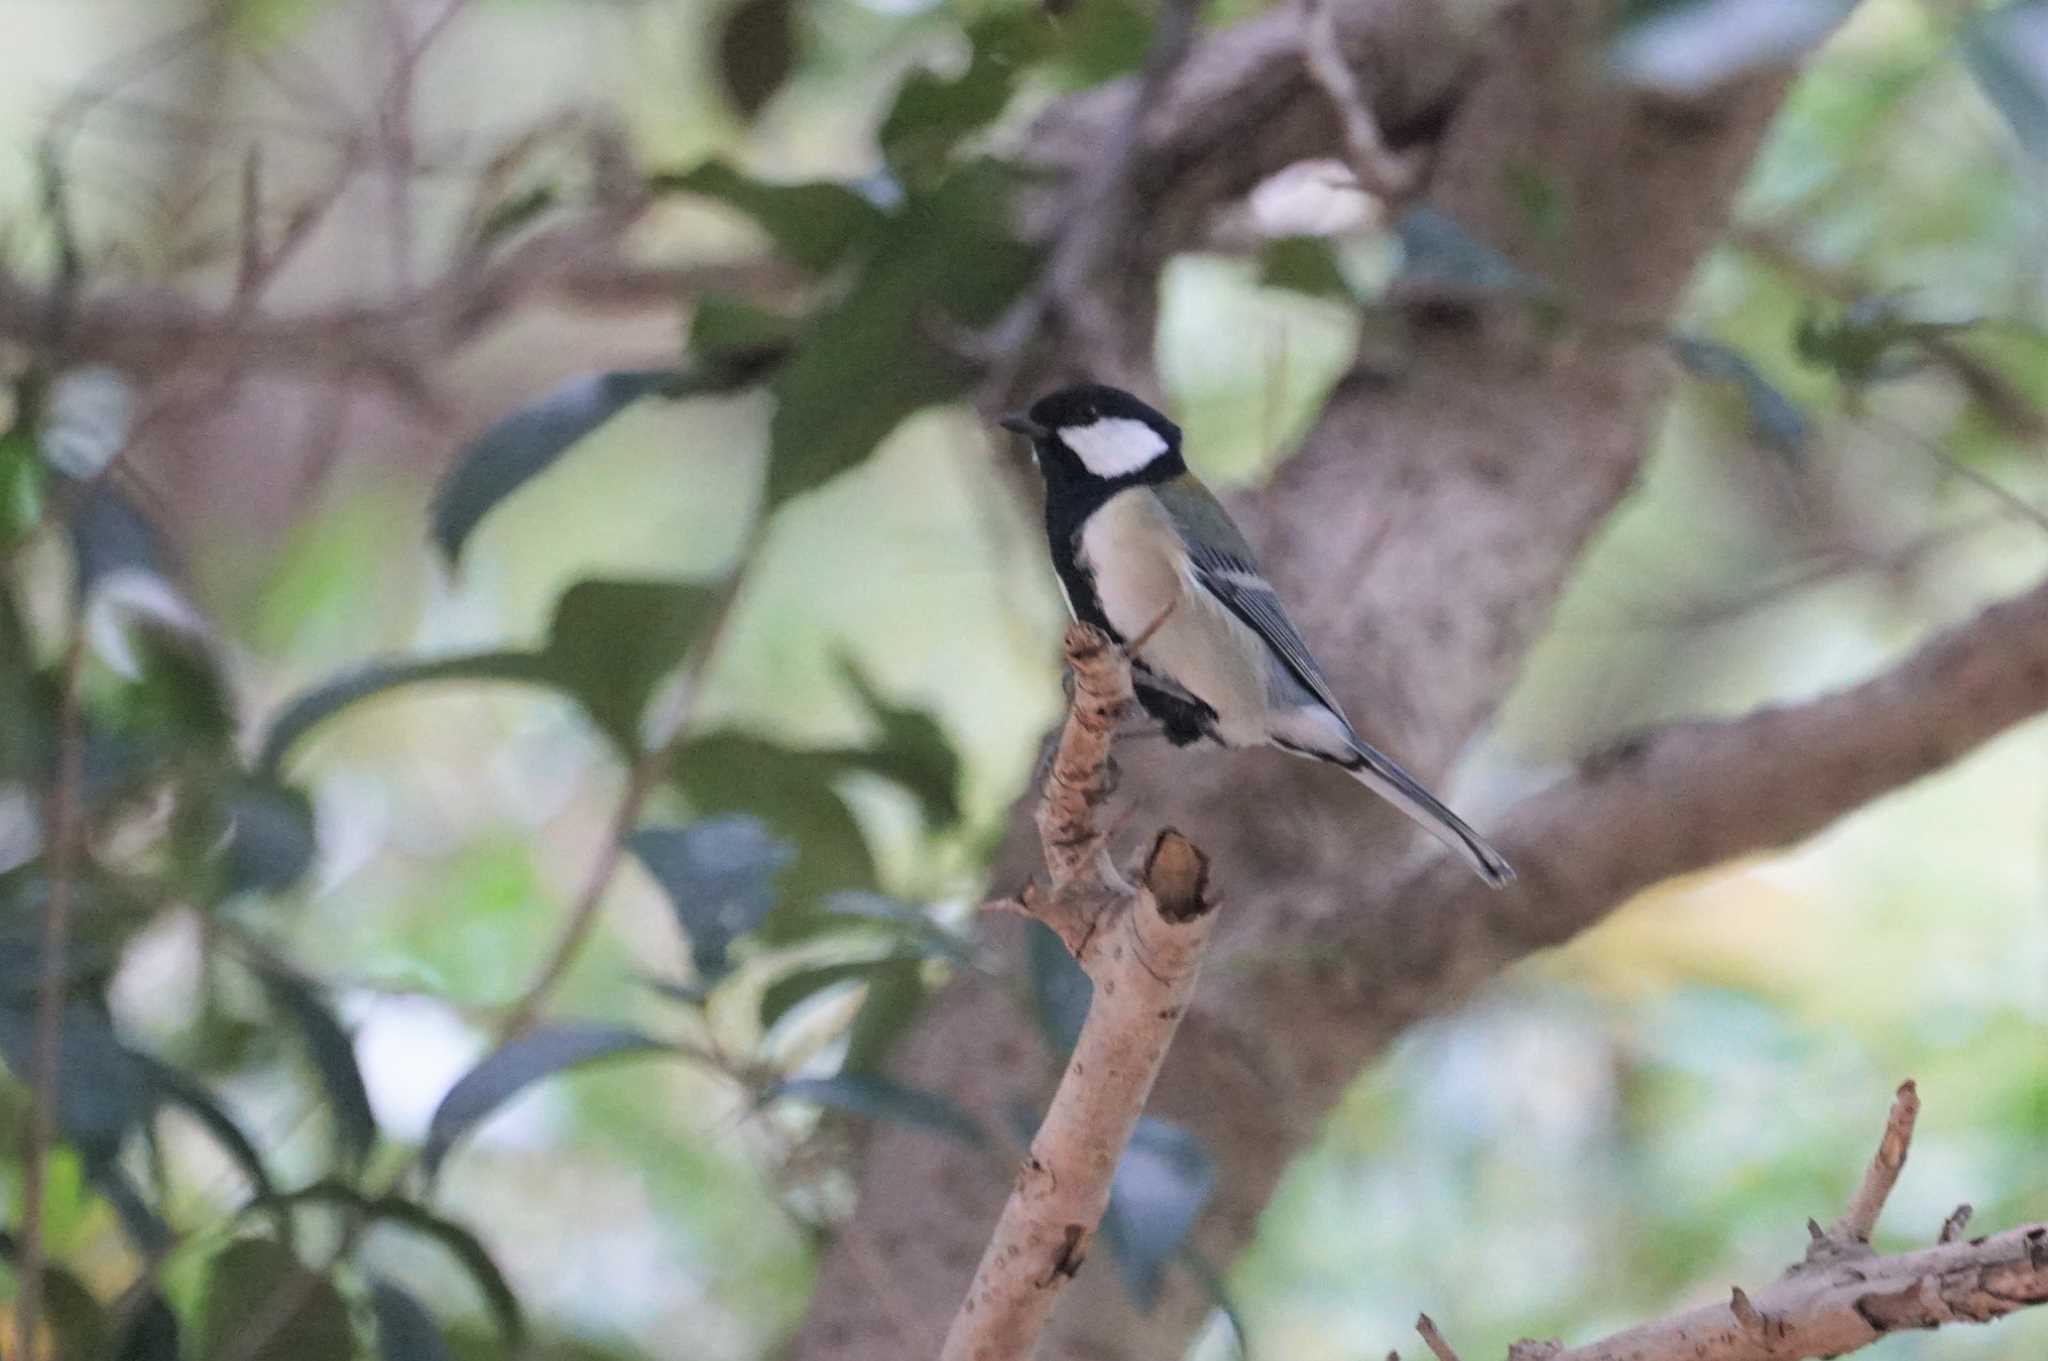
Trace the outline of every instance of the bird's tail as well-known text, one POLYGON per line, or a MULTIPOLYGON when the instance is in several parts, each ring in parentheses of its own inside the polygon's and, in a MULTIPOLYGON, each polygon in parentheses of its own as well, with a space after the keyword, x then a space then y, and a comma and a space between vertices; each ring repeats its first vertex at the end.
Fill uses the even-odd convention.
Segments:
POLYGON ((1517 877, 1505 858, 1399 765, 1363 741, 1352 736, 1350 759, 1338 761, 1353 777, 1382 796, 1467 861, 1489 886, 1503 889, 1517 877))

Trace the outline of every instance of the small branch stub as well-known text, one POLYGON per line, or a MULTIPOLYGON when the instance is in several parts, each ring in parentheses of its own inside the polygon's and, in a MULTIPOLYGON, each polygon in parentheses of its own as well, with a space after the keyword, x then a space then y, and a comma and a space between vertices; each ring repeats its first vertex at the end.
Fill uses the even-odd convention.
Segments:
POLYGON ((1089 1011, 1069 1061, 941 1351, 942 1361, 1020 1361, 1030 1355, 1062 1289, 1084 1265, 1109 1198, 1111 1182, 1196 982, 1214 916, 1207 857, 1183 835, 1169 828, 1156 836, 1133 889, 1111 867, 1096 812, 1104 797, 1114 727, 1131 698, 1128 664, 1122 650, 1095 629, 1075 624, 1066 639, 1076 679, 1067 722, 1047 779, 1037 819, 1053 887, 1028 889, 1015 904, 1056 930, 1094 984, 1089 1011))

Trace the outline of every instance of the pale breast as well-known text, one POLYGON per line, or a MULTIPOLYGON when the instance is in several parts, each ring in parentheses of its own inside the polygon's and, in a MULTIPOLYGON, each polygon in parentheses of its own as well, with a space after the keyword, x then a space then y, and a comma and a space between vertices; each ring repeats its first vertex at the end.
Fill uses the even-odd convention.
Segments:
POLYGON ((1120 493, 1090 517, 1082 530, 1078 557, 1090 572, 1105 617, 1120 636, 1133 640, 1164 618, 1138 655, 1150 667, 1217 711, 1217 735, 1227 746, 1261 745, 1265 740, 1266 689, 1263 647, 1249 629, 1214 598, 1194 585, 1186 554, 1164 513, 1149 493, 1136 489, 1120 493))

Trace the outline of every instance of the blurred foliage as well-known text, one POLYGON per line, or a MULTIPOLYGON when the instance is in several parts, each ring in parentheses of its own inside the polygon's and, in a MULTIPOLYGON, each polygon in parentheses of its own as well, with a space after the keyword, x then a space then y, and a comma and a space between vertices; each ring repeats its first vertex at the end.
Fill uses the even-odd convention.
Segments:
MULTIPOLYGON (((497 1356, 602 1358, 767 1355, 802 1312, 817 1239, 847 1212, 846 1122, 884 1119, 968 1143, 990 1136, 949 1102, 876 1072, 931 987, 976 963, 969 932, 986 862, 1057 696, 1056 617, 1029 518, 987 474, 988 442, 957 404, 980 375, 973 341, 1032 289, 1038 255, 1007 232, 1008 142, 1045 98, 1122 75, 1143 55, 1150 10, 1122 0, 1066 8, 799 0, 629 6, 476 0, 425 67, 422 146, 458 145, 417 188, 418 240, 488 261, 585 199, 605 172, 561 151, 574 106, 603 105, 622 123, 632 177, 655 199, 645 248, 694 265, 772 256, 794 275, 772 298, 703 297, 682 334, 509 328, 449 365, 474 437, 420 452, 375 422, 271 524, 259 509, 293 473, 238 445, 232 478, 184 477, 173 497, 116 458, 139 405, 118 378, 10 366, 0 456, 0 1135, 21 1146, 50 900, 68 895, 54 1153, 44 1179, 45 1316, 66 1357, 497 1356), (63 804, 84 832, 61 856, 50 841, 63 804)), ((1778 1269, 1848 1192, 1898 1076, 1917 1075, 1929 1109, 1887 1232, 1917 1243, 1965 1196, 1988 1224, 2048 1213, 2048 960, 2039 733, 2025 731, 1790 856, 1676 883, 1403 1045, 1363 1082, 1276 1202, 1202 1353, 1228 1349, 1226 1312, 1267 1356, 1379 1356, 1424 1305, 1475 1355, 1524 1333, 1589 1333, 1778 1269)), ((2048 375, 2047 6, 1868 1, 1801 84, 1669 343, 1683 381, 1644 488, 1603 535, 1458 801, 1482 809, 1631 726, 1819 690, 1878 668, 1928 626, 2048 568, 2038 504, 2048 375)), ((1287 451, 1376 323, 1440 294, 1505 298, 1569 329, 1569 297, 1438 213, 1320 234, 1288 228, 1250 256, 1187 255, 1168 270, 1159 359, 1203 473, 1256 478, 1287 451)), ((97 0, 91 32, 63 8, 3 0, 25 76, 0 97, 0 127, 26 151, 48 119, 14 88, 68 89, 135 55, 209 122, 283 139, 276 194, 312 196, 322 142, 279 116, 278 71, 370 94, 375 18, 323 0, 241 0, 199 64, 164 55, 180 14, 97 0)), ((190 140, 156 161, 127 104, 109 98, 69 175, 91 269, 218 287, 245 149, 190 140)), ((1624 7, 1607 51, 1612 77, 1681 94, 1781 56, 1845 8, 1832 0, 1662 0, 1624 7)), ((1106 1238, 1141 1303, 1181 1270, 1222 1301, 1225 1282, 1184 1248, 1217 1170, 1189 1132, 1149 1120, 1120 1172, 1106 1238)), ((347 241, 315 239, 295 301, 371 293, 387 246, 359 213, 347 241)), ((0 168, 0 240, 24 268, 61 255, 28 158, 0 168)), ((1087 984, 1054 941, 1024 978, 1053 1049, 1072 1042, 1087 984)), ((2048 1320, 1890 1342, 1896 1357, 2038 1357, 2048 1320)), ((1548 239, 1571 240, 1564 199, 1529 170, 1515 185, 1548 239)), ((19 1221, 21 1165, 6 1163, 0 1193, 19 1221)))

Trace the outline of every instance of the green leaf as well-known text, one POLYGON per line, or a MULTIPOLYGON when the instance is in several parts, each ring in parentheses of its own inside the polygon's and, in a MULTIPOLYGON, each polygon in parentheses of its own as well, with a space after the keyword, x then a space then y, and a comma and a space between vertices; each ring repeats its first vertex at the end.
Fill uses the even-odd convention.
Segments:
POLYGON ((1333 244, 1325 238, 1293 236, 1271 240, 1261 248, 1259 282, 1262 286, 1287 290, 1315 297, 1350 301, 1355 295, 1339 269, 1333 244))
POLYGON ((432 538, 450 564, 456 563, 470 534, 497 503, 549 467, 566 451, 626 407, 653 393, 675 390, 686 378, 674 368, 590 373, 568 380, 537 402, 497 421, 461 451, 435 494, 431 512, 432 538))
POLYGON ((1491 295, 1538 296, 1545 292, 1544 285, 1447 214, 1426 205, 1407 210, 1392 224, 1404 255, 1395 284, 1397 291, 1419 292, 1444 291, 1475 296, 1491 295))
POLYGON ((923 1007, 928 990, 922 960, 899 958, 872 970, 868 979, 866 996, 850 1030, 842 1066, 843 1075, 880 1075, 895 1045, 923 1007))
POLYGON ((729 362, 750 355, 779 356, 786 352, 797 332, 800 319, 762 308, 742 300, 711 294, 700 298, 693 310, 689 326, 689 346, 693 352, 729 362))
POLYGON ((644 828, 634 833, 628 844, 662 888, 691 947, 694 966, 702 979, 715 980, 730 970, 729 947, 736 938, 756 928, 774 908, 776 879, 796 858, 792 847, 774 837, 760 820, 742 813, 709 817, 682 828, 644 828))
POLYGON ((822 315, 775 381, 766 506, 772 509, 858 465, 904 418, 924 407, 950 400, 970 388, 976 373, 934 338, 947 326, 989 324, 1032 276, 1037 253, 1007 234, 1008 178, 986 162, 958 168, 930 192, 913 193, 889 224, 883 240, 847 295, 822 315))
POLYGON ((1198 1138, 1189 1130, 1155 1117, 1141 1116, 1114 1174, 1110 1202, 1101 1227, 1129 1294, 1141 1310, 1150 1311, 1156 1304, 1166 1266, 1177 1256, 1215 1185, 1214 1163, 1198 1138))
POLYGON ((262 743, 256 765, 258 778, 276 782, 284 759, 299 740, 318 725, 355 704, 397 688, 440 681, 498 681, 545 685, 549 680, 542 658, 530 653, 503 651, 419 659, 400 659, 371 663, 323 683, 293 699, 272 723, 262 743))
POLYGON ((305 1269, 290 1251, 266 1239, 241 1239, 224 1249, 209 1266, 198 1355, 205 1361, 351 1361, 356 1353, 348 1306, 330 1281, 305 1269), (266 1335, 251 1344, 251 1326, 271 1322, 266 1335))
POLYGON ((786 81, 794 65, 795 51, 793 0, 741 0, 727 13, 718 38, 718 69, 721 86, 729 102, 742 117, 751 119, 786 81))
POLYGON ((987 1143, 986 1135, 978 1122, 952 1102, 934 1094, 906 1087, 872 1075, 843 1073, 830 1078, 789 1080, 777 1084, 763 1096, 763 1102, 792 1098, 872 1119, 926 1128, 974 1147, 987 1143))
POLYGON ((46 500, 44 488, 45 472, 36 448, 31 421, 18 418, 12 429, 0 433, 0 546, 11 545, 35 527, 43 516, 46 500))
POLYGON ((181 1361, 182 1351, 178 1318, 162 1294, 152 1291, 127 1311, 127 1320, 109 1355, 116 1361, 181 1361))
POLYGON ((1673 347, 1686 368, 1700 378, 1734 387, 1741 395, 1748 409, 1753 436, 1763 445, 1794 459, 1803 452, 1809 431, 1804 412, 1740 352, 1722 344, 1693 337, 1674 337, 1673 347))
POLYGON ((1678 95, 1700 95, 1757 70, 1791 65, 1820 42, 1846 14, 1854 0, 1636 0, 1628 8, 1608 49, 1609 68, 1625 83, 1678 95))
POLYGON ((2010 124, 2023 147, 2035 158, 2048 158, 2048 0, 2025 0, 1975 14, 1961 28, 1960 47, 1964 60, 1989 99, 2010 124))
POLYGON ((137 507, 106 478, 93 483, 84 493, 68 520, 79 598, 84 599, 107 578, 120 571, 139 571, 156 578, 167 577, 169 560, 161 535, 137 507))
POLYGON ((849 763, 897 783, 918 798, 929 821, 940 827, 954 826, 961 817, 958 790, 961 774, 959 756, 937 721, 926 711, 893 704, 885 698, 850 657, 841 657, 841 670, 878 728, 877 737, 865 748, 847 752, 849 763))
POLYGON ((329 1177, 279 1197, 283 1204, 320 1203, 337 1205, 370 1222, 395 1225, 433 1241, 451 1255, 477 1287, 491 1312, 505 1347, 515 1355, 524 1336, 524 1321, 516 1296, 487 1249, 472 1232, 417 1203, 396 1195, 369 1197, 345 1183, 329 1177))
POLYGON ((894 929, 925 958, 945 958, 962 965, 973 965, 975 958, 971 941, 964 940, 939 924, 924 910, 878 892, 852 890, 829 895, 822 903, 823 910, 830 915, 854 918, 884 924, 894 929))
POLYGON ((785 975, 763 989, 760 1001, 759 1023, 764 1031, 772 1027, 790 1011, 810 998, 832 987, 849 982, 865 982, 880 972, 901 967, 907 959, 914 964, 916 957, 890 956, 885 958, 848 961, 799 969, 785 975))
POLYGON ((774 183, 751 178, 715 159, 686 172, 669 172, 652 177, 648 188, 655 193, 684 193, 718 200, 754 219, 788 257, 810 270, 823 271, 870 247, 884 230, 884 214, 856 192, 837 183, 774 183))
MULTIPOLYGON (((57 1343, 57 1355, 62 1358, 99 1358, 107 1356, 110 1325, 106 1310, 76 1276, 58 1264, 44 1263, 41 1276, 44 1317, 57 1343)), ((19 1273, 19 1246, 12 1234, 0 1229, 0 1257, 19 1273)))
POLYGON ((673 779, 693 808, 702 814, 747 813, 761 820, 773 833, 796 850, 796 860, 779 878, 785 910, 772 914, 762 927, 763 937, 774 942, 794 939, 818 923, 810 905, 831 892, 875 887, 875 869, 861 828, 830 783, 844 771, 844 763, 832 753, 793 751, 746 733, 709 733, 686 741, 676 755, 673 779))
POLYGON ((505 1102, 533 1083, 574 1067, 613 1058, 664 1050, 665 1044, 641 1032, 598 1022, 570 1021, 540 1025, 499 1047, 459 1080, 443 1098, 432 1117, 421 1163, 431 1178, 454 1144, 505 1102))
POLYGON ((230 829, 226 848, 228 888, 233 892, 280 893, 297 883, 310 868, 317 849, 311 800, 298 788, 257 780, 240 782, 226 796, 225 807, 230 829))
POLYGON ((278 967, 258 967, 259 974, 276 1008, 289 1018, 301 1036, 324 1091, 343 1164, 360 1170, 377 1138, 377 1126, 351 1040, 314 983, 278 967))
POLYGON ((716 612, 724 594, 715 586, 660 580, 583 580, 571 586, 556 606, 541 664, 543 675, 579 700, 596 725, 629 757, 639 752, 641 714, 657 684, 679 665, 716 612))
POLYGON ((386 1361, 452 1361, 452 1353, 432 1315, 412 1294, 382 1276, 371 1279, 371 1301, 380 1356, 386 1361))
POLYGON ((966 29, 972 52, 967 68, 951 80, 920 68, 905 79, 877 135, 885 158, 900 173, 909 177, 938 168, 963 138, 993 121, 1007 106, 1024 69, 1051 49, 1057 30, 1032 7, 999 9, 982 17, 966 29))
MULTIPOLYGON (((112 1161, 127 1133, 148 1117, 156 1101, 149 1074, 134 1054, 119 1042, 107 1017, 87 1004, 75 1001, 66 1005, 60 1021, 57 1073, 57 1127, 89 1165, 112 1161)), ((35 1074, 36 1026, 33 1001, 26 998, 0 1005, 0 1055, 21 1085, 32 1086, 35 1074)))
MULTIPOLYGON (((130 1058, 156 1103, 179 1107, 201 1125, 240 1170, 251 1186, 251 1204, 258 1206, 275 1206, 276 1191, 257 1148, 199 1080, 148 1054, 133 1051, 130 1058)), ((280 1238, 289 1240, 292 1226, 279 1207, 277 1227, 280 1238)))
POLYGON ((1035 920, 1027 928, 1027 953, 1034 1012, 1046 1041, 1055 1053, 1064 1056, 1072 1051, 1086 1018, 1092 999, 1092 983, 1056 933, 1035 920))

